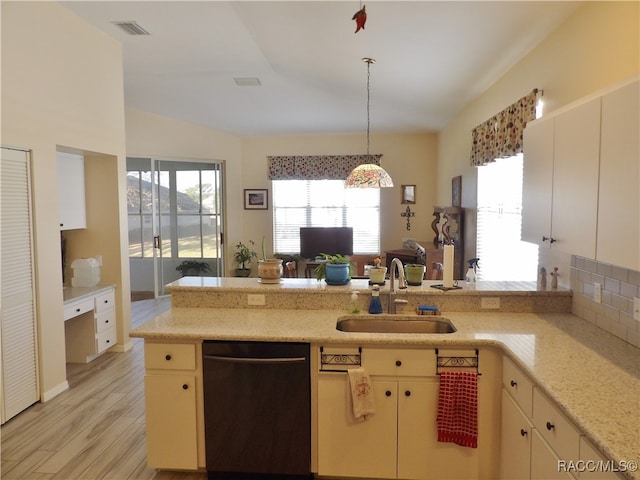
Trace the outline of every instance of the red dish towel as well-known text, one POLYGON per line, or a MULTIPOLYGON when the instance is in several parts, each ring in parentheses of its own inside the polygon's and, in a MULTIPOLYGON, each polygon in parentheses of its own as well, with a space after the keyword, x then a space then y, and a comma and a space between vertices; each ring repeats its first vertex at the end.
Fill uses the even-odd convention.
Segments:
POLYGON ((440 373, 440 383, 437 422, 439 442, 451 442, 466 447, 477 448, 477 373, 461 371, 445 371, 440 373))

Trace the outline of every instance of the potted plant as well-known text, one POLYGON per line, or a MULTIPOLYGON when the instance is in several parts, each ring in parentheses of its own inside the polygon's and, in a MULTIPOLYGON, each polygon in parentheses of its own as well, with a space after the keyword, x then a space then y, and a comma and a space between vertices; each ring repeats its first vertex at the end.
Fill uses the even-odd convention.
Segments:
POLYGON ((210 266, 207 262, 195 260, 184 260, 181 264, 176 267, 176 270, 181 272, 182 276, 193 275, 201 275, 206 272, 210 272, 211 270, 210 266))
POLYGON ((275 258, 267 259, 265 251, 265 238, 263 235, 261 247, 262 259, 258 261, 258 275, 262 283, 278 283, 283 273, 282 260, 281 258, 275 258))
POLYGON ((349 259, 340 254, 332 255, 321 253, 322 262, 315 270, 315 276, 318 281, 322 280, 324 278, 328 285, 346 285, 350 280, 351 269, 352 265, 349 259))
MULTIPOLYGON (((234 256, 235 261, 237 262, 239 266, 236 270, 236 276, 241 277, 249 277, 251 270, 249 266, 252 258, 257 258, 257 253, 248 246, 241 242, 237 242, 239 243, 234 246, 237 250, 234 256)), ((255 243, 251 240, 249 240, 249 243, 252 247, 255 243)))
POLYGON ((369 269, 369 274, 370 284, 385 285, 385 277, 387 268, 381 266, 381 259, 378 257, 373 260, 374 266, 369 269))
POLYGON ((421 264, 405 264, 405 274, 408 285, 417 286, 422 285, 426 267, 421 264))

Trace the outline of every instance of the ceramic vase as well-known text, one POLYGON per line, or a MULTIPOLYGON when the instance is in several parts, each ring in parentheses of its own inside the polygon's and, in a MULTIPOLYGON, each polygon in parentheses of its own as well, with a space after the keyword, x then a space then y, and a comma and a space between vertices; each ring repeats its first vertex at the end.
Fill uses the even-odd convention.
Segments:
POLYGON ((325 276, 325 280, 328 285, 344 285, 348 283, 350 279, 350 265, 347 263, 339 263, 333 264, 327 263, 325 267, 326 267, 325 276))
POLYGON ((405 267, 405 274, 408 285, 417 286, 423 285, 422 284, 426 268, 424 265, 418 264, 406 264, 405 267))
POLYGON ((369 270, 369 278, 371 284, 376 284, 383 285, 385 282, 385 276, 387 271, 387 267, 374 267, 369 270))
POLYGON ((261 283, 279 283, 283 272, 282 259, 268 259, 264 260, 258 260, 258 275, 260 278, 261 283))

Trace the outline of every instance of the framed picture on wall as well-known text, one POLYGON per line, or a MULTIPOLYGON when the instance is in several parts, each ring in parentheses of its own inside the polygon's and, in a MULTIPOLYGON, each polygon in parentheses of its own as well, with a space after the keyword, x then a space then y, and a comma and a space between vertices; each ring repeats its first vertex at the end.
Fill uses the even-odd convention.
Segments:
POLYGON ((416 185, 401 185, 401 204, 416 204, 416 185))
POLYGON ((253 209, 264 210, 268 209, 268 189, 244 189, 244 210, 253 209))
POLYGON ((461 184, 462 176, 457 176, 452 178, 452 206, 459 207, 461 206, 461 184))

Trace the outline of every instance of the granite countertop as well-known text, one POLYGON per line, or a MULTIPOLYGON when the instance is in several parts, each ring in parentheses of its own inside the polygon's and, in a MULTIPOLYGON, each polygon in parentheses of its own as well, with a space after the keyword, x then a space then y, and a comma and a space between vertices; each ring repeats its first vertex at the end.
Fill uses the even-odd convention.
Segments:
MULTIPOLYGON (((189 291, 204 291, 208 290, 223 291, 227 290, 236 292, 240 290, 247 293, 270 293, 300 291, 307 293, 330 294, 358 291, 368 291, 370 287, 367 279, 352 279, 348 284, 341 286, 328 286, 325 282, 314 279, 300 278, 283 278, 277 283, 260 283, 260 279, 252 278, 222 277, 202 277, 193 276, 181 278, 165 286, 170 292, 189 291)), ((460 288, 447 291, 439 290, 431 286, 443 283, 440 281, 424 281, 421 286, 410 286, 404 291, 408 294, 451 295, 485 295, 493 293, 498 293, 502 295, 525 296, 531 295, 546 296, 571 296, 571 291, 565 288, 549 289, 538 289, 536 282, 514 281, 504 282, 482 281, 469 284, 463 281, 458 281, 460 288)), ((390 283, 388 279, 384 285, 380 287, 381 293, 388 292, 390 283)))
MULTIPOLYGON (((569 313, 518 313, 442 312, 443 316, 451 320, 458 331, 450 334, 381 334, 341 332, 335 329, 338 318, 347 314, 345 310, 310 310, 211 308, 174 308, 130 332, 131 336, 156 341, 200 341, 205 339, 270 341, 300 341, 318 344, 396 345, 449 346, 493 346, 501 349, 532 377, 534 383, 554 399, 563 412, 609 457, 617 461, 640 461, 640 350, 569 313)), ((635 472, 629 478, 638 478, 635 472)))

